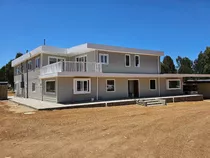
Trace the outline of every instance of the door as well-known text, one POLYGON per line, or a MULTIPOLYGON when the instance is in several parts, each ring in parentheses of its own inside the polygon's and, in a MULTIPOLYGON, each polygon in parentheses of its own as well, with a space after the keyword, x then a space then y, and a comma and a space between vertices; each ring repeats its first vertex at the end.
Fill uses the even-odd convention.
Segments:
POLYGON ((139 96, 139 84, 138 80, 128 80, 128 97, 131 98, 138 98, 139 96))

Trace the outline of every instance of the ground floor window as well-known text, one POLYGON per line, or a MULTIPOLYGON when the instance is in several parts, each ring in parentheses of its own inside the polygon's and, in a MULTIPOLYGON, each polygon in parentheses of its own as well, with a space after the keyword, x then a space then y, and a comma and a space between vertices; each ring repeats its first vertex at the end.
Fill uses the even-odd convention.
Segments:
POLYGON ((151 79, 150 82, 150 90, 156 90, 156 80, 155 79, 151 79))
POLYGON ((32 92, 35 92, 35 83, 32 83, 32 92))
POLYGON ((44 82, 47 84, 45 84, 46 90, 46 92, 51 93, 55 93, 56 88, 55 81, 53 80, 49 81, 44 82))
POLYGON ((91 84, 90 79, 74 79, 74 94, 81 94, 90 93, 91 91, 91 84))
POLYGON ((115 80, 113 79, 108 79, 106 82, 106 91, 109 92, 115 92, 115 80))
POLYGON ((181 80, 179 79, 168 79, 167 82, 167 89, 170 90, 174 90, 181 89, 181 80))

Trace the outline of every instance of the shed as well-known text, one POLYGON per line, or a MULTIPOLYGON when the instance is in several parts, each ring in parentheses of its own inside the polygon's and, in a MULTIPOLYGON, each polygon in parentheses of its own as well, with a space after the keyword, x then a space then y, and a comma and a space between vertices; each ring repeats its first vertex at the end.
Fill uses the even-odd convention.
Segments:
POLYGON ((0 100, 3 100, 8 98, 8 82, 2 81, 4 82, 0 81, 0 100))
POLYGON ((210 79, 201 79, 197 80, 188 80, 184 83, 187 85, 196 85, 197 89, 197 91, 199 94, 203 94, 203 96, 205 99, 209 99, 210 97, 210 79))

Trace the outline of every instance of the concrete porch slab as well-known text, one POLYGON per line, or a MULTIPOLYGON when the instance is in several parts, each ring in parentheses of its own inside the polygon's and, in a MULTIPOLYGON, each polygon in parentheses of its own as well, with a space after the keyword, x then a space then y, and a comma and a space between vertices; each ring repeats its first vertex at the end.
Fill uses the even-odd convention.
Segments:
MULTIPOLYGON (((9 97, 9 101, 10 100, 19 104, 24 105, 37 110, 45 110, 62 109, 71 108, 90 107, 99 107, 110 106, 123 105, 136 104, 136 99, 131 99, 117 100, 105 101, 91 102, 87 103, 71 104, 62 104, 44 101, 37 100, 35 99, 27 98, 13 97, 9 97)), ((143 99, 156 99, 154 98, 166 99, 167 102, 189 101, 198 101, 203 100, 203 95, 198 94, 195 94, 191 95, 186 95, 172 96, 162 97, 144 98, 140 98, 143 99)))

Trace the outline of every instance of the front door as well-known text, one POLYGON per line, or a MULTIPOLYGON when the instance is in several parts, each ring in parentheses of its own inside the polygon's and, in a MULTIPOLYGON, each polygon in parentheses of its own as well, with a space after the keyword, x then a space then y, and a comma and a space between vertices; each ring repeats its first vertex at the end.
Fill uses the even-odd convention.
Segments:
POLYGON ((139 84, 138 80, 128 80, 128 97, 131 98, 138 98, 139 96, 139 84))

